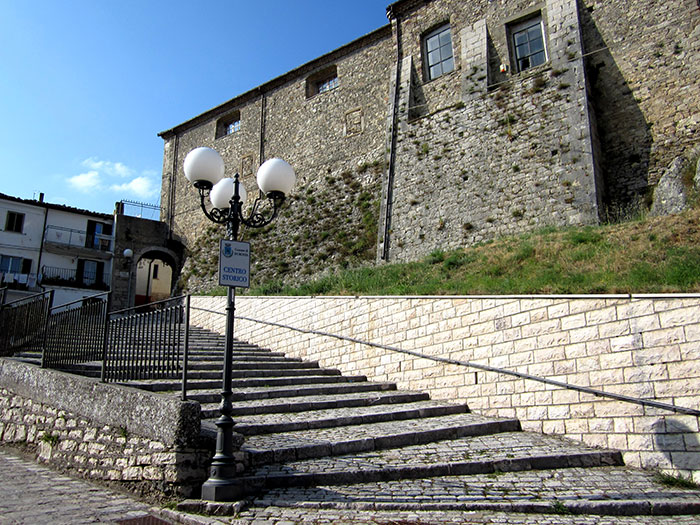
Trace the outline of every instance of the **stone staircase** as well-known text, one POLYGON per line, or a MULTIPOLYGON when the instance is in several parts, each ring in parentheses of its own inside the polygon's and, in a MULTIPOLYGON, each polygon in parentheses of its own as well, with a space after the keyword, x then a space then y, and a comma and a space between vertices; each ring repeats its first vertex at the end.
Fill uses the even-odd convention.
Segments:
MULTIPOLYGON (((266 508, 290 508, 465 511, 498 510, 513 512, 615 514, 700 514, 700 491, 668 487, 655 480, 653 473, 625 468, 619 452, 594 448, 553 436, 522 432, 518 420, 488 418, 470 412, 466 405, 434 400, 424 393, 399 391, 394 383, 372 382, 361 376, 344 376, 339 372, 238 341, 234 342, 233 405, 234 430, 246 437, 241 450, 248 455, 250 467, 238 480, 250 506, 247 513, 266 508)), ((225 341, 222 336, 194 327, 190 333, 188 397, 202 404, 202 434, 215 437, 225 341)), ((128 381, 129 386, 176 395, 180 388, 179 380, 128 381)), ((179 505, 185 511, 206 511, 206 502, 190 501, 179 505)), ((94 375, 99 362, 80 366, 79 372, 94 375)), ((19 355, 26 360, 33 356, 19 355)))

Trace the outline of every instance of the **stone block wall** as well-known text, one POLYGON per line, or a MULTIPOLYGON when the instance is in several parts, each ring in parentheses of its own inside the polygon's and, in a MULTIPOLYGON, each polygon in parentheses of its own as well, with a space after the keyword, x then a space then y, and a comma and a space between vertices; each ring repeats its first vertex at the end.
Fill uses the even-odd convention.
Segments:
MULTIPOLYGON (((526 430, 562 435, 592 445, 622 450, 627 465, 691 474, 700 481, 700 438, 698 418, 542 384, 531 380, 439 362, 351 342, 243 320, 241 316, 286 325, 299 329, 320 331, 446 358, 477 363, 629 396, 660 401, 696 410, 700 409, 700 296, 659 296, 499 297, 237 297, 235 337, 351 374, 365 375, 371 380, 396 382, 400 388, 428 391, 432 397, 467 403, 474 411, 495 417, 518 417, 526 430)), ((224 313, 225 297, 193 297, 192 322, 224 333, 224 313)))
POLYGON ((408 106, 400 106, 392 210, 388 234, 390 260, 408 261, 437 249, 450 249, 543 227, 589 224, 598 222, 600 193, 588 103, 579 18, 576 0, 550 0, 537 6, 524 3, 470 2, 466 9, 463 2, 437 1, 398 17, 406 60, 412 59, 413 75, 401 79, 400 91, 408 91, 408 106), (542 16, 547 43, 548 62, 520 73, 501 74, 500 62, 514 70, 508 59, 508 27, 511 22, 537 13, 542 16), (422 65, 421 35, 445 20, 451 24, 456 61, 455 71, 428 81, 422 65))
POLYGON ((104 482, 158 500, 195 496, 208 475, 207 466, 211 453, 199 439, 199 405, 194 402, 182 402, 175 398, 97 382, 91 379, 67 374, 0 358, 0 442, 26 447, 36 452, 38 460, 83 477, 104 482))
POLYGON ((591 99, 599 130, 607 201, 629 201, 649 195, 649 186, 656 185, 665 168, 678 156, 684 155, 696 144, 700 126, 700 90, 698 86, 700 67, 697 57, 700 53, 700 11, 697 0, 656 1, 640 0, 581 0, 580 5, 587 73, 591 88, 591 99))

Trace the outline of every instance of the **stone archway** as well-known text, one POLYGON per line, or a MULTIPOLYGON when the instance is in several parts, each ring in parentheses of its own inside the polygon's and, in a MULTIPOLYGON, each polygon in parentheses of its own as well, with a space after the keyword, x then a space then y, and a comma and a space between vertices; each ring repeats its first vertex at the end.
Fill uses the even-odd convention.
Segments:
POLYGON ((136 263, 136 271, 133 302, 134 306, 138 306, 170 298, 175 284, 174 278, 176 274, 174 262, 168 254, 158 250, 152 250, 145 253, 136 263))
POLYGON ((137 294, 143 296, 139 301, 143 301, 156 295, 163 298, 169 297, 173 292, 182 267, 184 246, 171 235, 167 224, 121 214, 116 214, 115 227, 115 238, 113 268, 111 284, 111 311, 120 310, 138 305, 136 298, 137 294), (158 265, 157 278, 153 276, 155 265, 158 265), (153 283, 158 280, 154 295, 153 283), (142 290, 142 281, 147 284, 142 290))

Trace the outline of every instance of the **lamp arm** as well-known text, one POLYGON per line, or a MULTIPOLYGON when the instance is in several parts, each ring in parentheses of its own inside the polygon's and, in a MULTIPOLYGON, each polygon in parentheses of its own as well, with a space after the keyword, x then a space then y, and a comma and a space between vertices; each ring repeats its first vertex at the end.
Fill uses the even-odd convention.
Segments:
POLYGON ((199 188, 200 201, 200 205, 203 212, 208 219, 213 222, 219 224, 226 224, 229 220, 229 210, 227 209, 224 210, 216 208, 212 208, 211 210, 208 210, 205 203, 205 199, 209 196, 210 189, 203 188, 199 188))
POLYGON ((242 210, 239 209, 239 216, 241 223, 249 227, 263 227, 269 224, 276 218, 285 199, 284 194, 277 192, 272 192, 266 196, 260 192, 259 196, 255 200, 251 211, 247 217, 243 217, 242 210), (271 211, 267 210, 261 211, 258 209, 261 202, 266 202, 270 203, 272 207, 271 211))

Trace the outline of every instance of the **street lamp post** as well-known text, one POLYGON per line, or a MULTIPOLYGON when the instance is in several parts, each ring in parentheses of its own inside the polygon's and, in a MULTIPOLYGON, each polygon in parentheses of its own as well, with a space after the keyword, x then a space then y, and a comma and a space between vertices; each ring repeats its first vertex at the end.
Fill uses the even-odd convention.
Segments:
MULTIPOLYGON (((274 220, 287 195, 293 188, 296 178, 293 168, 281 159, 270 159, 260 166, 257 175, 259 194, 247 216, 242 213, 247 194, 236 173, 233 179, 224 177, 225 168, 221 156, 212 148, 200 147, 189 152, 184 162, 185 177, 199 190, 201 208, 207 218, 214 223, 226 225, 228 240, 237 242, 240 224, 250 227, 264 227, 274 220), (207 196, 214 207, 208 210, 206 202, 207 196)), ((240 488, 236 481, 236 465, 233 453, 233 442, 232 395, 231 386, 233 351, 233 331, 235 311, 235 287, 229 285, 227 295, 225 344, 222 396, 220 408, 220 417, 216 420, 217 432, 216 453, 212 461, 210 476, 202 488, 202 499, 212 501, 232 501, 240 496, 240 488)))

